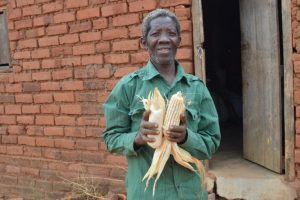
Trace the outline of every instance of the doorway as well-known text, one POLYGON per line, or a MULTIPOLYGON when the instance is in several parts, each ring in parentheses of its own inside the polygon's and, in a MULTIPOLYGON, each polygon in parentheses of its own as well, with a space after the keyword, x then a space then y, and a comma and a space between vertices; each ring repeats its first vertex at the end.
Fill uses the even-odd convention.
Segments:
POLYGON ((218 112, 222 137, 221 144, 218 150, 216 157, 228 157, 228 155, 242 157, 243 149, 243 136, 242 89, 241 51, 240 15, 239 2, 238 0, 229 0, 225 1, 221 0, 202 0, 204 35, 205 41, 204 46, 206 53, 206 72, 207 86, 210 91, 218 112))

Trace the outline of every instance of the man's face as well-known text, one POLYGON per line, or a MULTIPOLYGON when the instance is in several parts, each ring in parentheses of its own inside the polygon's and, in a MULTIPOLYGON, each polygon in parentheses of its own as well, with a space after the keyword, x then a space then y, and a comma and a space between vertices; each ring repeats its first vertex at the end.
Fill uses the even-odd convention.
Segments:
POLYGON ((171 18, 167 17, 158 17, 150 22, 150 30, 147 36, 147 38, 143 38, 142 43, 147 48, 150 55, 151 60, 155 66, 168 65, 174 62, 176 54, 177 49, 180 43, 181 38, 179 36, 177 32, 175 24, 171 18))

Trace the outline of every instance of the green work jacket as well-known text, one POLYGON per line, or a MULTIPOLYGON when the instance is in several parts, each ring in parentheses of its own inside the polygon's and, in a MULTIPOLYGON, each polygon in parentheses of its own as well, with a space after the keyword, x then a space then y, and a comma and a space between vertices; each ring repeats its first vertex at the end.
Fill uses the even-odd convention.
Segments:
POLYGON ((152 191, 154 179, 151 179, 149 186, 145 191, 145 183, 142 179, 149 168, 152 161, 154 151, 149 145, 144 145, 136 151, 134 148, 134 140, 139 130, 140 124, 144 110, 143 104, 140 98, 147 98, 150 91, 157 87, 165 98, 169 100, 172 95, 179 91, 181 91, 185 97, 186 103, 187 131, 187 138, 185 142, 179 145, 189 152, 195 157, 201 160, 210 159, 220 144, 220 130, 218 122, 218 116, 212 99, 207 88, 200 79, 192 75, 185 73, 181 65, 176 61, 177 71, 176 76, 171 86, 169 85, 156 69, 149 60, 146 66, 130 74, 123 77, 117 84, 106 101, 103 105, 106 121, 106 128, 103 135, 108 151, 121 154, 126 156, 128 163, 128 171, 126 177, 126 185, 128 200, 175 200, 179 199, 190 200, 203 200, 207 199, 207 193, 201 186, 201 182, 200 178, 196 173, 189 170, 176 163, 171 155, 156 185, 155 196, 152 195, 152 191))

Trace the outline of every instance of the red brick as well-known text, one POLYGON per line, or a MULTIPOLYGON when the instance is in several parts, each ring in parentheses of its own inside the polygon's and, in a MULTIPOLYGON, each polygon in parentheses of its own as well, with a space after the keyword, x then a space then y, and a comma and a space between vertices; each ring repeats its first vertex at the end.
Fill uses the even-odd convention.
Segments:
POLYGON ((27 28, 31 28, 33 26, 32 19, 24 19, 16 21, 15 20, 14 26, 15 24, 15 29, 17 30, 27 28))
POLYGON ((37 73, 32 73, 32 80, 37 81, 46 80, 50 80, 51 78, 51 72, 35 72, 37 73))
POLYGON ((25 133, 25 131, 24 126, 16 125, 11 125, 9 126, 8 127, 7 132, 11 135, 20 135, 25 133))
POLYGON ((59 125, 70 126, 74 126, 75 124, 75 117, 67 116, 58 116, 60 117, 55 117, 55 125, 59 125))
POLYGON ((6 154, 7 153, 6 146, 7 145, 0 145, 0 154, 6 154))
POLYGON ((66 127, 64 128, 65 136, 70 137, 86 137, 85 132, 85 128, 79 127, 66 127))
POLYGON ((124 156, 118 155, 108 154, 106 158, 107 163, 106 161, 106 163, 113 165, 123 166, 127 166, 127 162, 125 157, 124 156))
POLYGON ((44 15, 46 13, 55 12, 63 9, 63 2, 61 1, 56 1, 56 2, 45 4, 43 6, 43 11, 44 15))
POLYGON ((52 76, 54 80, 61 80, 69 78, 72 78, 73 75, 72 70, 61 70, 57 71, 54 71, 52 72, 52 76))
POLYGON ((42 59, 42 63, 41 67, 44 69, 55 68, 60 68, 61 66, 61 60, 59 59, 44 59, 43 61, 42 59))
POLYGON ((23 12, 23 17, 33 15, 37 15, 41 14, 41 7, 38 5, 34 5, 32 6, 24 7, 22 8, 23 12))
POLYGON ((300 163, 300 149, 295 149, 295 163, 300 163))
POLYGON ((53 23, 53 16, 51 15, 42 15, 44 16, 36 17, 33 19, 33 25, 36 26, 45 26, 50 24, 53 23))
POLYGON ((90 30, 92 27, 92 25, 90 21, 86 21, 88 22, 84 22, 75 24, 71 24, 70 27, 70 31, 68 32, 72 33, 76 33, 90 30))
POLYGON ((104 30, 102 33, 102 39, 105 40, 110 40, 117 39, 128 38, 128 29, 126 28, 113 28, 115 29, 104 30))
POLYGON ((30 94, 16 94, 15 97, 17 103, 32 103, 33 101, 32 95, 30 94))
POLYGON ((83 90, 83 81, 64 81, 62 84, 62 90, 83 90))
POLYGON ((23 92, 39 92, 40 90, 40 83, 34 82, 30 83, 23 83, 23 92))
MULTIPOLYGON (((40 147, 31 147, 25 146, 24 149, 24 154, 25 156, 34 157, 41 157, 42 153, 42 151, 40 147)), ((24 167, 22 169, 22 173, 25 175, 33 175, 31 174, 35 172, 33 171, 34 172, 29 171, 28 173, 28 171, 23 169, 24 167)), ((38 169, 35 170, 39 171, 38 169)), ((38 171, 37 173, 39 173, 38 171)))
POLYGON ((86 131, 86 133, 87 137, 94 137, 98 138, 101 134, 102 133, 102 129, 101 128, 93 127, 88 127, 86 131))
POLYGON ((72 55, 72 46, 65 46, 59 45, 61 46, 53 47, 51 50, 52 57, 59 56, 61 57, 62 56, 72 55))
POLYGON ((16 124, 16 120, 15 116, 7 115, 1 115, 0 118, 0 124, 10 124, 8 125, 16 124))
POLYGON ((75 55, 79 55, 94 54, 95 52, 95 48, 94 44, 88 44, 86 45, 82 45, 74 46, 73 49, 73 54, 75 55))
POLYGON ((139 53, 134 53, 130 55, 131 59, 131 63, 133 64, 138 63, 146 63, 148 61, 149 57, 149 53, 147 52, 137 52, 139 53))
POLYGON ((81 10, 78 11, 76 16, 77 18, 77 20, 90 19, 88 18, 100 17, 100 11, 98 7, 93 7, 95 8, 88 8, 81 10))
POLYGON ((52 36, 50 37, 44 37, 39 39, 38 42, 40 47, 45 46, 50 46, 57 45, 59 44, 58 37, 59 36, 52 36))
POLYGON ((114 76, 119 78, 124 76, 140 68, 136 67, 121 67, 123 68, 118 68, 116 72, 115 71, 114 76))
POLYGON ((100 92, 102 93, 99 93, 97 100, 99 102, 103 103, 107 98, 109 94, 110 93, 104 92, 100 92))
POLYGON ((181 41, 180 45, 183 46, 187 46, 191 47, 193 45, 192 41, 193 43, 192 37, 192 33, 182 33, 181 36, 181 41))
POLYGON ((139 24, 140 22, 139 18, 139 14, 129 14, 125 15, 121 15, 113 18, 113 26, 123 26, 135 24, 139 24))
POLYGON ((22 114, 35 114, 40 113, 40 110, 38 105, 23 105, 22 108, 22 114))
POLYGON ((79 40, 78 34, 69 34, 59 37, 59 40, 60 44, 72 44, 78 42, 79 40))
POLYGON ((37 28, 28 30, 27 29, 25 33, 26 37, 27 38, 33 38, 40 37, 45 35, 45 31, 44 27, 41 27, 37 28))
POLYGON ((118 4, 117 4, 102 6, 101 9, 102 16, 106 17, 109 16, 116 15, 124 13, 127 13, 128 11, 127 4, 125 3, 120 3, 118 4))
POLYGON ((192 62, 181 62, 181 63, 183 67, 185 72, 188 73, 193 74, 194 72, 194 67, 192 62))
POLYGON ((66 5, 67 8, 73 8, 84 7, 88 5, 88 0, 67 0, 66 5))
POLYGON ((85 92, 81 93, 76 93, 76 96, 75 94, 76 101, 83 102, 93 102, 97 101, 97 96, 95 92, 85 92))
POLYGON ((6 105, 5 108, 5 113, 8 114, 21 114, 21 105, 6 105))
POLYGON ((89 32, 87 33, 82 33, 80 34, 80 38, 81 42, 97 41, 99 41, 101 38, 101 32, 89 32))
POLYGON ((68 32, 68 28, 66 24, 61 24, 59 25, 55 25, 47 27, 46 31, 49 36, 52 35, 57 35, 64 34, 68 32))
POLYGON ((15 8, 17 9, 10 9, 10 12, 8 14, 8 19, 12 20, 13 19, 17 19, 21 17, 22 15, 22 10, 19 8, 15 8))
POLYGON ((22 116, 17 116, 17 123, 20 124, 25 124, 30 125, 34 124, 34 116, 24 115, 22 116))
POLYGON ((16 0, 16 3, 17 7, 22 7, 23 6, 30 5, 34 4, 34 0, 16 0))
POLYGON ((54 101, 59 102, 74 102, 74 96, 73 92, 63 92, 61 93, 54 93, 54 101))
POLYGON ((36 140, 36 146, 47 147, 54 147, 54 141, 55 140, 44 137, 37 137, 36 140))
POLYGON ((22 85, 18 83, 16 84, 6 84, 5 89, 6 92, 9 93, 14 93, 21 92, 22 90, 22 85))
POLYGON ((13 57, 15 59, 27 59, 31 57, 30 51, 22 51, 20 52, 14 52, 13 57))
POLYGON ((32 97, 34 98, 34 103, 51 103, 53 102, 53 98, 52 94, 36 94, 32 97))
POLYGON ((30 136, 18 136, 18 144, 22 145, 35 146, 35 138, 30 136))
POLYGON ((2 144, 17 144, 17 136, 13 135, 2 135, 2 144))
POLYGON ((130 38, 138 38, 136 37, 140 38, 142 35, 142 31, 141 26, 133 26, 129 27, 129 34, 130 38))
MULTIPOLYGON (((26 167, 22 167, 21 169, 21 173, 27 176, 33 176, 38 177, 39 175, 39 169, 32 168, 26 167)), ((27 152, 28 150, 32 152, 33 153, 28 154, 31 155, 35 155, 37 151, 38 153, 39 151, 38 155, 42 155, 41 154, 40 148, 39 148, 24 147, 24 156, 25 154, 25 148, 26 148, 27 152)), ((36 155, 35 157, 37 157, 36 155)))
POLYGON ((40 64, 39 61, 29 61, 27 62, 23 62, 23 69, 26 70, 35 69, 39 69, 40 68, 40 64))
POLYGON ((35 136, 39 135, 39 136, 43 135, 43 128, 39 126, 26 126, 27 130, 27 135, 37 135, 35 136))
POLYGON ((61 113, 64 114, 78 114, 80 115, 82 113, 81 106, 82 105, 70 104, 68 105, 61 105, 61 113))
POLYGON ((296 135, 295 142, 296 147, 299 148, 300 146, 300 135, 296 135))
POLYGON ((78 56, 74 57, 63 58, 61 61, 61 65, 64 66, 76 66, 81 65, 81 58, 78 56))
POLYGON ((61 87, 59 82, 45 82, 41 83, 41 90, 46 91, 51 91, 60 90, 61 87))
POLYGON ((75 145, 75 142, 73 140, 69 139, 55 139, 54 144, 55 147, 58 148, 70 149, 74 149, 75 145))
POLYGON ((143 1, 139 1, 131 2, 129 4, 129 12, 136 12, 150 10, 154 10, 156 8, 157 2, 154 0, 141 0, 143 1))
POLYGON ((98 126, 99 122, 98 124, 98 117, 90 116, 85 117, 87 116, 83 117, 79 117, 77 120, 77 125, 82 126, 98 126))
POLYGON ((76 149, 84 150, 97 151, 98 149, 98 143, 100 143, 96 140, 92 140, 83 139, 79 140, 76 140, 76 149))
POLYGON ((180 5, 191 5, 191 0, 161 0, 159 6, 162 7, 168 7, 180 5))
POLYGON ((25 38, 24 33, 24 32, 15 31, 11 31, 8 33, 8 37, 10 41, 13 41, 23 39, 25 38))
POLYGON ((181 60, 181 59, 184 60, 193 60, 193 53, 192 49, 183 48, 179 48, 177 51, 176 59, 181 60))
POLYGON ((54 15, 54 23, 58 23, 67 22, 75 21, 75 13, 73 12, 69 12, 67 13, 59 13, 54 15))
POLYGON ((192 24, 191 20, 181 20, 183 21, 179 21, 181 29, 181 31, 190 31, 188 32, 192 31, 192 24))
POLYGON ((54 125, 54 117, 52 116, 44 115, 46 116, 42 115, 37 115, 36 118, 36 125, 54 125))
POLYGON ((44 135, 47 136, 62 136, 64 135, 63 128, 64 127, 45 127, 44 130, 44 135))
POLYGON ((22 40, 18 41, 18 48, 21 49, 28 48, 32 48, 37 47, 37 40, 35 39, 29 39, 25 40, 22 40))
POLYGON ((104 29, 108 27, 108 20, 105 18, 101 18, 99 19, 93 20, 93 29, 104 29))
POLYGON ((23 153, 23 146, 8 146, 6 147, 7 149, 7 154, 12 155, 22 155, 23 153))
POLYGON ((84 88, 87 90, 103 90, 105 87, 105 81, 103 80, 88 80, 84 81, 84 88))
POLYGON ((93 115, 97 115, 102 114, 102 106, 98 104, 94 104, 88 103, 90 104, 82 104, 82 114, 93 115))
POLYGON ((31 73, 17 73, 19 74, 14 74, 14 81, 17 82, 27 82, 32 80, 31 77, 31 73))
POLYGON ((15 102, 15 98, 14 95, 2 94, 0 94, 0 103, 14 103, 15 102))
POLYGON ((59 114, 60 112, 60 106, 58 105, 42 105, 41 108, 41 113, 48 114, 59 114))
POLYGON ((124 40, 113 42, 112 49, 112 51, 123 51, 138 50, 139 48, 140 40, 136 39, 137 40, 124 40))
POLYGON ((110 91, 114 88, 118 81, 119 80, 107 80, 106 83, 106 88, 109 92, 110 91))
POLYGON ((298 104, 296 105, 300 104, 300 91, 295 91, 294 94, 294 98, 295 104, 298 104))
POLYGON ((20 167, 15 166, 11 165, 6 165, 6 171, 7 173, 18 174, 20 173, 20 167))
POLYGON ((103 56, 101 55, 98 55, 94 56, 83 56, 82 59, 82 65, 97 64, 103 64, 103 56))
MULTIPOLYGON (((0 114, 4 114, 4 106, 2 105, 0 105, 0 114)), ((0 129, 0 136, 1 134, 1 127, 0 129)))
POLYGON ((32 58, 46 58, 50 57, 50 52, 48 48, 44 48, 46 49, 36 49, 32 51, 32 58))
POLYGON ((108 42, 103 42, 96 44, 96 52, 99 53, 104 53, 109 52, 111 51, 110 47, 110 43, 108 42))
POLYGON ((105 61, 105 63, 118 64, 124 63, 128 63, 129 61, 129 54, 125 53, 121 54, 111 54, 105 55, 104 59, 105 61))

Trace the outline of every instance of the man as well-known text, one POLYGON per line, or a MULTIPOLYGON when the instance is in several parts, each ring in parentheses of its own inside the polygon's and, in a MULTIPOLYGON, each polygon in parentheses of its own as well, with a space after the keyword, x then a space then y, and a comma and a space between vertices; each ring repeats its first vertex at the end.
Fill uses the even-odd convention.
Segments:
POLYGON ((220 132, 217 113, 211 97, 206 87, 200 79, 196 77, 185 73, 181 65, 175 60, 176 52, 181 40, 180 33, 180 26, 177 17, 169 11, 161 9, 157 9, 148 14, 143 21, 141 41, 143 45, 149 52, 150 58, 146 66, 122 78, 113 90, 104 105, 106 121, 106 129, 104 132, 104 139, 110 152, 120 153, 126 156, 128 163, 128 171, 126 179, 126 183, 127 195, 129 200, 136 200, 161 199, 165 200, 184 199, 207 199, 207 193, 201 185, 200 177, 195 173, 181 166, 175 162, 172 156, 170 156, 158 181, 154 198, 152 195, 153 180, 150 181, 149 188, 145 191, 145 182, 141 182, 143 177, 149 168, 152 161, 154 150, 146 143, 155 141, 148 136, 158 134, 157 129, 158 125, 154 123, 148 122, 150 112, 145 112, 140 97, 146 98, 151 90, 157 87, 163 95, 169 100, 172 95, 179 91, 185 95, 186 101, 186 114, 181 116, 181 122, 179 126, 170 127, 167 133, 164 137, 171 142, 175 142, 194 156, 200 160, 209 159, 219 146, 220 142, 220 132))

